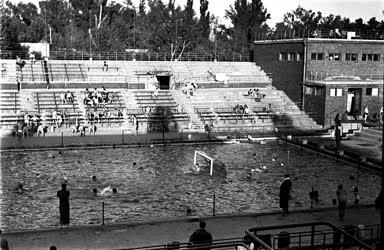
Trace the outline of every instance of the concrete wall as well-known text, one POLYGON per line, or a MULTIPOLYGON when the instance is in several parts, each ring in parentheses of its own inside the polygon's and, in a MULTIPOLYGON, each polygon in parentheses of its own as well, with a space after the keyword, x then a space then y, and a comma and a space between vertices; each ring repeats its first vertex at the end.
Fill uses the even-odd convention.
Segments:
POLYGON ((319 124, 322 125, 324 124, 325 104, 326 95, 325 94, 325 90, 322 95, 304 95, 304 111, 319 124))
POLYGON ((365 75, 378 74, 382 75, 384 65, 383 61, 384 49, 384 41, 356 40, 345 40, 319 39, 315 40, 311 38, 308 42, 307 51, 307 72, 327 73, 331 75, 350 75, 354 76, 365 75), (369 54, 380 54, 381 56, 380 61, 362 61, 362 53, 369 54), (358 61, 346 61, 345 58, 346 53, 358 53, 358 61), (329 53, 341 53, 341 61, 333 61, 329 60, 329 53), (324 59, 320 61, 318 60, 311 60, 311 53, 324 53, 324 59))
POLYGON ((324 105, 324 125, 327 126, 333 124, 333 120, 337 113, 341 115, 346 111, 347 107, 347 94, 349 88, 362 88, 362 94, 361 111, 359 115, 363 115, 365 105, 369 105, 369 112, 371 116, 375 113, 378 114, 382 106, 383 98, 383 89, 382 84, 375 83, 369 84, 347 84, 328 85, 326 88, 326 93, 324 105), (330 88, 343 88, 343 96, 330 96, 330 88), (379 88, 379 96, 366 96, 366 88, 379 88))
POLYGON ((279 60, 279 55, 281 52, 290 53, 304 53, 304 44, 302 40, 298 41, 295 41, 269 44, 265 43, 255 44, 254 49, 254 53, 256 65, 262 67, 260 68, 268 74, 271 73, 272 83, 277 89, 282 90, 295 102, 301 102, 302 98, 302 87, 303 71, 304 61, 297 61, 279 60))

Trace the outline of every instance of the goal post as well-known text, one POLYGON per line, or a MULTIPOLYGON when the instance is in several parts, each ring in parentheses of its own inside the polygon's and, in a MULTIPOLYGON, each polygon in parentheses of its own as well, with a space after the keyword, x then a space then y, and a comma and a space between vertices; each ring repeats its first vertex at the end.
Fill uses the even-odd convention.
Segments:
POLYGON ((195 150, 194 159, 194 165, 196 165, 197 161, 197 156, 199 155, 210 160, 210 175, 214 174, 213 173, 213 165, 214 159, 206 154, 205 152, 201 151, 195 150))

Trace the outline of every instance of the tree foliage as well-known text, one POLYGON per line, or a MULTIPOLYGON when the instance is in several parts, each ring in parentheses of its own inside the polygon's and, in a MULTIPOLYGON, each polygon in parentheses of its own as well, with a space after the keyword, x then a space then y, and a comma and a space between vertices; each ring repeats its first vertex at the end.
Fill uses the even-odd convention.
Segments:
POLYGON ((200 53, 223 54, 235 52, 247 52, 254 39, 266 38, 278 35, 286 38, 289 34, 296 37, 318 30, 326 30, 329 36, 330 31, 363 30, 374 38, 383 38, 384 30, 384 22, 372 18, 366 22, 360 18, 352 22, 350 19, 336 15, 323 16, 321 12, 317 12, 305 9, 299 6, 294 10, 285 14, 283 20, 272 29, 265 22, 271 17, 261 0, 233 0, 234 2, 226 12, 226 17, 231 23, 230 27, 219 23, 219 19, 208 12, 209 0, 199 0, 200 6, 199 12, 196 14, 193 7, 197 0, 184 0, 184 6, 175 6, 175 0, 141 0, 136 8, 130 0, 117 3, 112 0, 41 0, 38 7, 30 3, 21 3, 15 4, 10 1, 1 6, 1 14, 2 18, 0 43, 2 51, 13 50, 21 50, 20 42, 51 42, 51 50, 90 51, 94 53, 109 51, 124 51, 128 49, 138 49, 170 55, 172 59, 176 59, 183 53, 200 53))

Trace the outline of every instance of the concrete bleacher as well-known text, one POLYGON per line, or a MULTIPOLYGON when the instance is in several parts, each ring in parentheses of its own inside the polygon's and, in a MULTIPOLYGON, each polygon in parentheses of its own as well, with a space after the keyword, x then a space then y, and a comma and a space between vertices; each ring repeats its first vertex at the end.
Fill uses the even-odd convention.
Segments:
POLYGON ((170 130, 178 129, 181 127, 186 127, 189 120, 189 116, 185 109, 178 105, 174 99, 170 91, 160 90, 157 96, 153 96, 153 91, 135 91, 135 98, 138 105, 140 109, 133 109, 127 110, 127 114, 131 119, 132 124, 136 118, 139 123, 139 127, 147 130, 148 131, 158 131, 163 129, 170 130), (132 118, 133 114, 135 118, 132 118))
POLYGON ((16 91, 10 91, 2 90, 0 93, 0 110, 2 113, 5 112, 17 113, 20 109, 20 93, 16 91))
POLYGON ((200 89, 187 99, 189 104, 193 106, 193 110, 198 116, 202 123, 210 123, 218 130, 245 129, 253 129, 273 130, 276 128, 296 128, 304 130, 309 129, 320 129, 320 127, 291 101, 284 95, 278 91, 271 88, 263 88, 259 90, 266 97, 257 99, 249 97, 247 94, 248 89, 238 89, 234 91, 230 89, 200 89), (235 105, 247 105, 250 111, 249 114, 235 112, 235 105))
POLYGON ((85 67, 82 63, 54 62, 48 62, 47 66, 49 75, 51 81, 85 81, 87 77, 85 69, 85 67))
POLYGON ((23 119, 22 115, 20 113, 21 104, 20 99, 20 93, 16 91, 10 91, 2 90, 0 93, 0 126, 3 127, 8 128, 14 126, 19 121, 23 119))
POLYGON ((65 102, 65 103, 62 101, 60 96, 61 92, 57 91, 40 91, 34 93, 35 103, 37 111, 37 112, 42 113, 40 112, 46 111, 50 112, 56 110, 65 110, 69 112, 71 112, 80 113, 81 111, 79 108, 78 101, 77 103, 77 98, 74 94, 74 101, 71 103, 65 102))

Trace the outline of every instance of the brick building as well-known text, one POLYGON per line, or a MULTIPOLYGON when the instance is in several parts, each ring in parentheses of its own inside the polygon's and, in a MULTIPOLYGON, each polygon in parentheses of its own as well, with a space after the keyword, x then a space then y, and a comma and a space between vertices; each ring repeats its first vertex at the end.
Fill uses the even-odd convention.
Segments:
POLYGON ((254 56, 256 64, 266 72, 272 74, 273 84, 277 89, 284 91, 292 100, 296 102, 320 124, 328 126, 338 112, 341 116, 345 111, 357 118, 363 114, 365 105, 368 105, 371 115, 377 114, 382 106, 383 90, 384 56, 384 40, 325 39, 316 38, 300 39, 254 41, 254 56))

